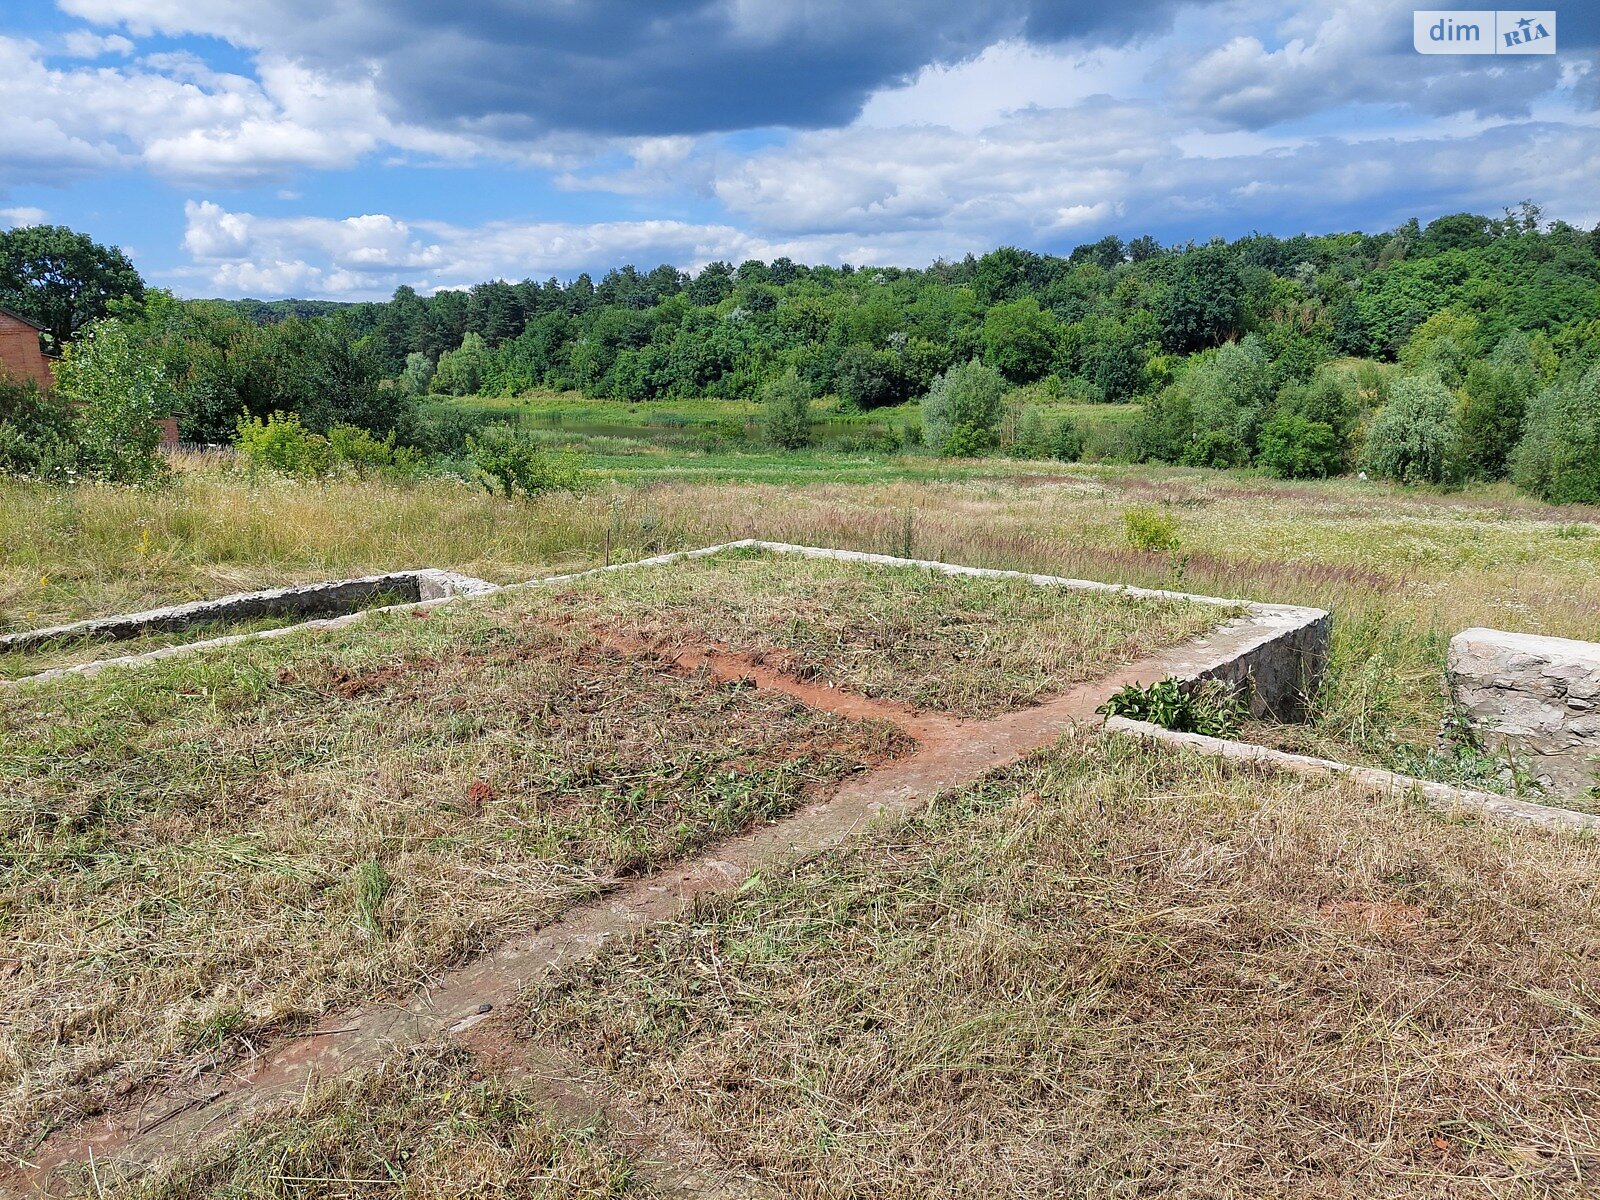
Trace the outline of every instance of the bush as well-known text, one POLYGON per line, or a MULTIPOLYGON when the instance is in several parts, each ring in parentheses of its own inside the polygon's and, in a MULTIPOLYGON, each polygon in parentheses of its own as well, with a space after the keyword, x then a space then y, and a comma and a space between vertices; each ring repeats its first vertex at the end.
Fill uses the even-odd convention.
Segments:
POLYGON ((134 341, 125 325, 115 318, 94 323, 67 348, 55 371, 58 392, 73 412, 80 468, 85 475, 108 482, 122 484, 145 483, 163 474, 165 467, 159 453, 161 433, 157 421, 172 414, 173 396, 157 360, 134 341))
POLYGON ((395 431, 398 445, 415 450, 426 456, 459 456, 465 452, 468 437, 488 423, 485 415, 465 411, 449 403, 424 403, 407 413, 395 431))
POLYGON ((1124 522, 1127 539, 1134 548, 1147 551, 1175 551, 1180 545, 1177 518, 1170 513, 1154 507, 1142 506, 1127 510, 1124 514, 1124 522))
POLYGON ((296 413, 274 412, 264 421, 259 418, 240 418, 234 443, 236 449, 252 470, 265 468, 293 478, 313 478, 326 475, 334 466, 335 454, 327 439, 306 429, 296 413))
POLYGON ((78 471, 78 455, 72 413, 57 393, 40 391, 32 381, 17 381, 0 371, 0 473, 63 482, 72 480, 78 471))
POLYGON ((811 418, 811 392, 794 368, 790 368, 781 376, 765 384, 761 390, 763 432, 770 443, 784 449, 799 449, 809 445, 812 439, 811 418))
POLYGON ((1473 364, 1467 373, 1460 412, 1463 466, 1468 475, 1482 479, 1498 479, 1505 475, 1513 452, 1521 439, 1527 407, 1533 388, 1533 371, 1514 364, 1490 360, 1473 364))
POLYGON ((1102 714, 1147 722, 1172 730, 1223 738, 1235 737, 1248 713, 1248 707, 1242 694, 1221 680, 1208 680, 1198 684, 1188 684, 1169 678, 1146 687, 1131 684, 1120 690, 1096 711, 1102 714))
POLYGON ((1435 377, 1405 377, 1392 384, 1389 401, 1375 418, 1367 436, 1366 454, 1368 469, 1377 475, 1409 484, 1442 483, 1455 478, 1459 471, 1460 424, 1454 397, 1435 377))
POLYGON ((1009 386, 999 372, 974 358, 968 363, 957 365, 938 377, 921 403, 924 440, 929 447, 942 454, 963 457, 978 453, 992 444, 994 432, 1002 413, 1002 403, 1009 386))
POLYGON ((329 448, 336 462, 361 474, 381 473, 392 476, 408 476, 416 474, 424 464, 423 456, 414 449, 396 444, 396 435, 392 432, 384 439, 378 439, 369 431, 353 425, 336 425, 329 430, 327 437, 329 448))
POLYGON ((1591 367, 1580 379, 1547 389, 1534 400, 1527 415, 1525 437, 1512 458, 1512 477, 1518 486, 1550 503, 1600 503, 1600 366, 1591 367))
POLYGON ((1344 450, 1333 428, 1324 422, 1312 421, 1301 416, 1284 414, 1275 418, 1261 431, 1257 463, 1267 474, 1284 479, 1324 478, 1337 473, 1343 466, 1344 450))
POLYGON ((503 423, 495 423, 468 437, 467 447, 477 478, 489 490, 509 498, 522 497, 529 498, 555 491, 582 492, 590 486, 590 479, 577 456, 547 452, 530 434, 503 423))
POLYGON ((1059 420, 1051 434, 1050 456, 1057 460, 1067 462, 1077 462, 1083 457, 1086 439, 1083 431, 1069 418, 1064 417, 1059 420))

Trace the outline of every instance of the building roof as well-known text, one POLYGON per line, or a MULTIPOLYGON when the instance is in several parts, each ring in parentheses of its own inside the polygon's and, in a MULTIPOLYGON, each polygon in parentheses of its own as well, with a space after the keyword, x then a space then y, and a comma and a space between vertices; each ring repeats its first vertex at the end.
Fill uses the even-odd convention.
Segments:
POLYGON ((40 332, 48 332, 48 328, 32 319, 0 305, 0 315, 8 316, 24 323, 30 326, 40 332))

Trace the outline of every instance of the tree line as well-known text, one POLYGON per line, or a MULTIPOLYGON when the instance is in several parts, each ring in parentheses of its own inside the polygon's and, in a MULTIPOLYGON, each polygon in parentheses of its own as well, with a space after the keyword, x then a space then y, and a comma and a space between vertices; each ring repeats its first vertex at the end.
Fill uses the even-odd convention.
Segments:
MULTIPOLYGON (((1458 213, 1376 234, 1262 235, 1179 246, 1109 236, 1057 256, 1011 247, 917 269, 716 261, 696 272, 623 266, 595 279, 494 281, 424 297, 404 286, 387 302, 335 306, 319 301, 179 301, 153 289, 109 305, 160 361, 186 438, 228 439, 241 419, 295 411, 313 431, 343 423, 423 442, 443 436, 416 402, 425 397, 569 390, 623 402, 699 397, 784 399, 862 410, 952 394, 950 374, 980 365, 1007 389, 1045 387, 1053 399, 1143 405, 1130 457, 1211 466, 1251 465, 1294 478, 1362 468, 1417 483, 1506 476, 1549 498, 1600 500, 1600 466, 1583 479, 1582 465, 1600 456, 1589 408, 1600 344, 1600 233, 1550 221, 1527 203, 1498 217, 1458 213)), ((994 431, 970 427, 946 450, 981 450, 994 431)), ((0 251, 0 302, 27 312, 28 296, 10 291, 0 251)), ((1058 432, 1046 440, 1062 453, 1074 440, 1058 432)))

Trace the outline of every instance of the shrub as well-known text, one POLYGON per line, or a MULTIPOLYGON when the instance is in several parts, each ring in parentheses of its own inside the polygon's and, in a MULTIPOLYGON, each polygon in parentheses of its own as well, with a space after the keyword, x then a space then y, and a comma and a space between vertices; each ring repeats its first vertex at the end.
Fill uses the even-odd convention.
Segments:
POLYGON ((57 393, 40 391, 31 381, 18 381, 0 371, 0 473, 64 482, 70 481, 77 474, 78 454, 71 411, 57 393))
POLYGON ((957 365, 938 377, 921 403, 924 440, 929 447, 940 453, 958 457, 980 452, 991 444, 1002 413, 1002 402, 1009 386, 999 372, 974 358, 967 363, 957 365))
POLYGON ((488 422, 483 414, 468 412, 448 403, 425 403, 418 405, 404 417, 396 430, 398 444, 426 455, 457 456, 464 453, 468 437, 488 422))
POLYGON ((327 441, 334 459, 338 464, 349 467, 359 474, 382 473, 393 476, 413 475, 423 467, 423 456, 412 448, 396 445, 396 435, 392 432, 384 439, 378 439, 369 431, 353 425, 335 425, 328 432, 327 441))
POLYGON ((1392 384, 1389 402, 1378 412, 1368 433, 1366 451, 1368 469, 1377 475, 1409 484, 1446 482, 1457 475, 1460 446, 1460 424, 1454 397, 1435 377, 1405 377, 1392 384))
POLYGON ((489 490, 509 498, 522 497, 529 498, 555 491, 582 492, 590 485, 590 478, 575 455, 547 452, 530 434, 503 423, 495 423, 468 437, 467 447, 477 478, 489 490))
POLYGON ((109 319, 94 323, 67 348, 55 371, 58 392, 72 409, 81 468, 84 474, 107 482, 123 484, 148 482, 162 474, 165 466, 159 454, 160 430, 157 420, 170 415, 174 398, 157 360, 135 343, 122 321, 109 319))
POLYGON ((259 418, 240 418, 234 443, 236 449, 252 470, 265 468, 294 478, 314 478, 327 474, 334 465, 335 455, 327 439, 306 429, 296 413, 274 412, 264 421, 259 418))
POLYGON ((1519 487, 1550 503, 1600 503, 1600 366, 1591 367, 1580 379, 1546 389, 1533 401, 1527 416, 1525 437, 1512 458, 1512 477, 1519 487))
POLYGON ((1066 462, 1077 462, 1082 458, 1085 447, 1085 435, 1078 425, 1069 418, 1064 417, 1059 420, 1051 434, 1050 454, 1052 458, 1066 462))
POLYGON ((1533 374, 1530 369, 1510 363, 1490 360, 1473 364, 1467 372, 1460 412, 1463 468, 1471 477, 1497 480, 1505 475, 1512 453, 1521 439, 1527 407, 1533 388, 1533 374))
POLYGON ((1208 680, 1194 685, 1169 678, 1145 687, 1132 683, 1120 690, 1096 711, 1102 714, 1149 722, 1171 730, 1224 738, 1235 737, 1249 711, 1244 696, 1233 687, 1219 680, 1208 680))
POLYGON ((1124 522, 1127 539, 1134 548, 1147 551, 1175 551, 1180 545, 1179 529, 1176 517, 1169 512, 1149 506, 1141 506, 1124 511, 1124 522))
POLYGON ((799 449, 809 445, 812 439, 811 418, 811 392, 794 368, 790 368, 781 376, 766 383, 761 390, 763 432, 770 443, 784 449, 799 449))
POLYGON ((1261 431, 1257 463, 1267 474, 1284 479, 1325 478, 1338 472, 1343 464, 1343 448, 1333 428, 1324 422, 1312 421, 1301 416, 1285 414, 1272 419, 1261 431))

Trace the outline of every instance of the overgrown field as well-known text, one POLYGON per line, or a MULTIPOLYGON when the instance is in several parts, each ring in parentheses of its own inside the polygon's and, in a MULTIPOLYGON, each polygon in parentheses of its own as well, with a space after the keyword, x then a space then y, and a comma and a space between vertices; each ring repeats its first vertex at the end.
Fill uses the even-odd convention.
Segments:
POLYGON ((929 814, 843 850, 777 872, 548 981, 524 1002, 524 1036, 572 1048, 623 1083, 624 1099, 704 1137, 728 1163, 760 1172, 785 1197, 1325 1197, 1592 1196, 1600 1182, 1600 1024, 1596 1020, 1600 911, 1592 882, 1600 862, 1595 841, 1455 821, 1329 782, 1263 774, 1110 739, 1075 741, 941 802, 929 814))

